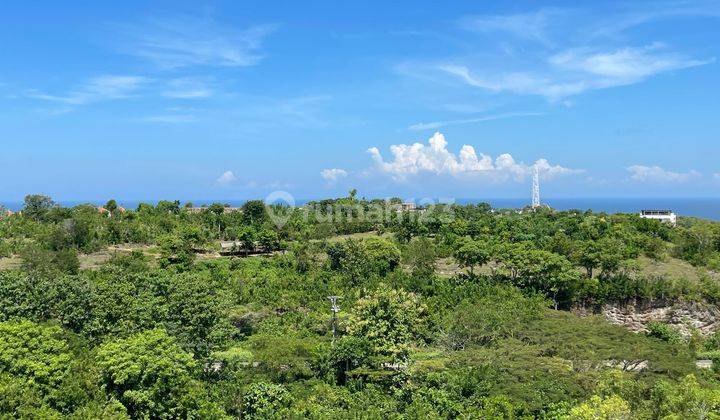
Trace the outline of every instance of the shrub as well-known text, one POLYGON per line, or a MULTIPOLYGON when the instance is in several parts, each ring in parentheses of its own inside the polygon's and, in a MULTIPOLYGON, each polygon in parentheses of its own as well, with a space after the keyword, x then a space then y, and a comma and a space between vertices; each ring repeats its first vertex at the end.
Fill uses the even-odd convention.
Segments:
POLYGON ((682 337, 680 333, 673 327, 667 324, 655 321, 651 321, 646 328, 648 329, 647 336, 654 337, 669 343, 678 343, 682 341, 682 337))

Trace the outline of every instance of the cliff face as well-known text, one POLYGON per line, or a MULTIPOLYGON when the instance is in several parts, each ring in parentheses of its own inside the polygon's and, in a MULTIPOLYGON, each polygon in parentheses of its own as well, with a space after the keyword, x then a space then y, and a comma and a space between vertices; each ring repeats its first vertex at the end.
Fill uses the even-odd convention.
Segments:
POLYGON ((646 332, 648 323, 652 321, 662 322, 677 328, 683 336, 689 337, 693 331, 698 331, 701 335, 706 336, 711 334, 720 328, 720 309, 717 305, 695 302, 635 301, 607 304, 595 307, 577 307, 572 311, 581 315, 600 314, 612 323, 623 326, 634 332, 646 332))

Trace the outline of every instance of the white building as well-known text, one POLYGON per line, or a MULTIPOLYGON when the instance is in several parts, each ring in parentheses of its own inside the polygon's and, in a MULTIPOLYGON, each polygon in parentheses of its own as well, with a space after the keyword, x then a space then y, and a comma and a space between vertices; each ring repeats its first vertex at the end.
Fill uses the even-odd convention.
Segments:
POLYGON ((640 217, 642 218, 658 220, 662 222, 669 223, 675 227, 677 221, 677 217, 675 213, 670 210, 640 210, 640 217))
POLYGON ((398 213, 406 211, 413 211, 417 210, 416 205, 414 202, 404 202, 404 203, 393 205, 393 209, 398 213))

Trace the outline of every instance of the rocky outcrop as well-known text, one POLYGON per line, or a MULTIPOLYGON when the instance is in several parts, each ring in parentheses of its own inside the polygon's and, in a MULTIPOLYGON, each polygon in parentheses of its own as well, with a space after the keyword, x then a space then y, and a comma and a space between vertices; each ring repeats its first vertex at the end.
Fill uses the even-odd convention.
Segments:
POLYGON ((573 311, 581 315, 600 314, 612 323, 624 326, 634 332, 646 332, 648 323, 654 321, 666 323, 676 328, 683 336, 689 337, 694 330, 705 337, 720 329, 720 307, 707 303, 696 302, 638 301, 630 301, 623 303, 615 303, 592 307, 577 307, 573 311))

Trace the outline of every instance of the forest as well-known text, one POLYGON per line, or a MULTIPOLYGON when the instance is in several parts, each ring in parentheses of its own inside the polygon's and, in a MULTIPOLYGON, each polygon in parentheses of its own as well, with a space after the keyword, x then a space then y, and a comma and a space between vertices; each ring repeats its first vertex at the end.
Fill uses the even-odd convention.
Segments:
POLYGON ((610 322, 598 311, 605 305, 633 302, 683 302, 716 311, 720 298, 720 223, 683 216, 675 227, 631 214, 608 214, 582 210, 496 209, 488 205, 435 204, 405 209, 399 199, 364 199, 354 189, 346 197, 315 201, 294 208, 251 200, 236 210, 222 203, 200 207, 169 200, 125 210, 113 199, 99 208, 91 204, 65 208, 44 195, 27 195, 22 212, 0 211, 0 418, 86 419, 367 418, 408 419, 720 419, 720 333, 652 321, 640 332, 610 322), (700 359, 713 362, 710 368, 697 367, 700 359))

